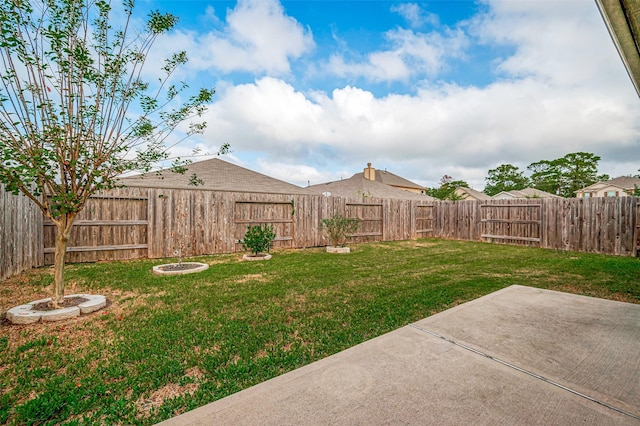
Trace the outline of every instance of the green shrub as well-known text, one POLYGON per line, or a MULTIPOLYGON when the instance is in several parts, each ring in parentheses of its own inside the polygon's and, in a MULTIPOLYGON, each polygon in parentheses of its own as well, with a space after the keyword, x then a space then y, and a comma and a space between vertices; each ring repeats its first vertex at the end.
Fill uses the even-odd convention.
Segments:
POLYGON ((265 224, 261 225, 249 226, 243 240, 240 242, 245 250, 249 250, 252 254, 257 255, 261 253, 269 252, 272 242, 275 238, 274 229, 272 225, 265 224))
POLYGON ((354 233, 358 228, 360 220, 356 218, 348 218, 338 214, 322 220, 321 226, 326 232, 331 245, 336 246, 344 246, 348 235, 354 233))

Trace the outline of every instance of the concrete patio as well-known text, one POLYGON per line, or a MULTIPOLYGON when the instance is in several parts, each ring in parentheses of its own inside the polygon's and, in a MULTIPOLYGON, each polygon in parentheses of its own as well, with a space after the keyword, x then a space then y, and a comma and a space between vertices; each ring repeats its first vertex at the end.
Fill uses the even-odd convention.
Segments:
POLYGON ((618 302, 520 286, 512 286, 414 323, 334 355, 161 423, 165 425, 310 425, 344 424, 353 425, 392 424, 441 425, 445 424, 528 425, 545 424, 640 425, 640 305, 618 302))

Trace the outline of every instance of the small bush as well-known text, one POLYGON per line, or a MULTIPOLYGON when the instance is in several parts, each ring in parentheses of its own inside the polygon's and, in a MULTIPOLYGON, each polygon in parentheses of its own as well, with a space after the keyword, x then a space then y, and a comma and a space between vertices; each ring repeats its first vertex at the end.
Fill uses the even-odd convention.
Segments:
POLYGON ((358 228, 360 220, 356 218, 347 218, 341 215, 335 215, 330 218, 324 219, 323 218, 321 226, 326 232, 331 245, 338 247, 338 246, 343 247, 345 244, 347 236, 354 233, 358 228))
POLYGON ((265 224, 261 225, 249 226, 243 240, 240 242, 245 250, 249 250, 252 254, 257 255, 261 253, 269 252, 272 242, 275 238, 274 229, 272 225, 265 224))

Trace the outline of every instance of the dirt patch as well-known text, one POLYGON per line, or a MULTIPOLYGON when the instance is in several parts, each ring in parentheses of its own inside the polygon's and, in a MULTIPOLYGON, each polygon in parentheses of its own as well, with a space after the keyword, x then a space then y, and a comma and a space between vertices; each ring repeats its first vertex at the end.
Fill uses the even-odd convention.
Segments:
MULTIPOLYGON (((6 310, 16 306, 47 297, 46 289, 28 284, 29 277, 25 274, 6 280, 2 284, 3 295, 0 299, 2 306, 0 321, 0 337, 6 337, 6 347, 7 353, 13 353, 17 348, 36 340, 43 339, 54 344, 54 337, 57 350, 64 355, 73 354, 75 358, 80 358, 86 354, 93 341, 99 339, 107 344, 116 340, 116 332, 111 324, 115 321, 123 321, 128 316, 134 314, 141 307, 149 305, 149 297, 155 297, 162 296, 162 292, 151 295, 116 289, 104 288, 99 291, 107 297, 107 305, 99 311, 58 322, 42 322, 26 325, 13 325, 5 318, 6 310)), ((81 294, 88 291, 77 286, 66 286, 65 292, 73 291, 81 294)), ((27 275, 38 274, 48 274, 46 270, 35 270, 27 275)), ((101 361, 105 361, 113 355, 105 352, 101 361)), ((159 302, 153 301, 154 306, 158 306, 159 302)))
POLYGON ((146 397, 139 398, 135 403, 138 410, 138 417, 148 417, 153 409, 160 407, 166 399, 171 399, 185 395, 191 395, 196 392, 199 387, 199 383, 204 374, 196 365, 186 371, 184 376, 194 381, 183 385, 181 385, 174 383, 170 383, 155 391, 146 397))
POLYGON ((145 418, 149 416, 152 410, 156 409, 162 405, 165 400, 174 398, 185 395, 191 395, 197 391, 199 384, 197 383, 191 383, 184 385, 179 385, 174 383, 170 383, 153 392, 147 397, 138 399, 135 403, 138 413, 138 417, 142 417, 145 418))

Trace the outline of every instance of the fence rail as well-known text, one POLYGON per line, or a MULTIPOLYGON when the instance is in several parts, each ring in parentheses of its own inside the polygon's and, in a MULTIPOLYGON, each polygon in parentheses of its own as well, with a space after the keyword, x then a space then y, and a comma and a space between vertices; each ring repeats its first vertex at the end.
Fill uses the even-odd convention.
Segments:
MULTIPOLYGON (((435 202, 424 202, 368 198, 346 198, 296 194, 261 194, 152 188, 125 188, 98 194, 91 198, 78 217, 71 234, 67 258, 69 262, 88 262, 102 260, 175 257, 177 251, 186 256, 242 251, 240 241, 249 225, 267 223, 273 225, 276 233, 274 248, 296 248, 322 246, 327 244, 320 225, 323 219, 337 214, 360 219, 360 227, 350 238, 349 242, 388 241, 430 237, 522 245, 554 249, 628 256, 637 256, 640 248, 640 198, 630 197, 578 199, 550 199, 435 202)), ((50 221, 44 221, 37 207, 24 196, 13 196, 0 190, 0 251, 0 278, 5 278, 28 268, 53 263, 55 228, 50 221)))

